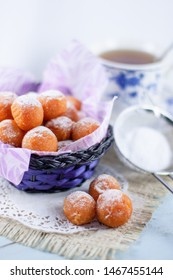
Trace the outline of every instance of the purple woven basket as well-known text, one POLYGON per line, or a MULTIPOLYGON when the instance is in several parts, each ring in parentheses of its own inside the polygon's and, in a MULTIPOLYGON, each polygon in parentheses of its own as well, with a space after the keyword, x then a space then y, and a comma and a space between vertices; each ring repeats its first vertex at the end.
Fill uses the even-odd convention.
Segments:
POLYGON ((113 135, 112 128, 113 127, 109 126, 106 137, 102 139, 100 143, 94 145, 88 149, 74 153, 67 153, 56 156, 40 156, 32 154, 29 166, 29 171, 25 172, 22 180, 20 184, 14 187, 20 190, 28 191, 33 192, 38 192, 42 191, 47 192, 56 192, 61 191, 80 186, 81 184, 92 176, 100 158, 102 157, 113 141, 113 135))

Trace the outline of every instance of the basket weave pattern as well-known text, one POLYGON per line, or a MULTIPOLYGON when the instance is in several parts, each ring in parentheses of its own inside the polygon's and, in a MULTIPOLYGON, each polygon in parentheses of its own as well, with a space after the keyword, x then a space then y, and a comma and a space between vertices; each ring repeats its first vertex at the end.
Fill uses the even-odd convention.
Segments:
POLYGON ((22 180, 20 184, 15 187, 21 190, 30 191, 47 191, 51 192, 60 191, 80 186, 84 181, 88 179, 93 175, 95 167, 98 165, 99 160, 110 146, 113 140, 112 126, 109 126, 106 137, 102 139, 100 143, 94 145, 86 150, 79 151, 74 153, 68 153, 62 154, 55 156, 41 156, 32 154, 30 161, 29 170, 25 172, 22 180))

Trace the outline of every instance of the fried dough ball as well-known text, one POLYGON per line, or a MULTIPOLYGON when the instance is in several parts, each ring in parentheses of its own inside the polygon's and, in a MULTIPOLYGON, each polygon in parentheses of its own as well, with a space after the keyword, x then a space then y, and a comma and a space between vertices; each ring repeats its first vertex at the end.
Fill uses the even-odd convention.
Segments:
POLYGON ((0 141, 4 142, 3 143, 11 145, 17 147, 21 147, 22 140, 24 136, 24 131, 23 131, 19 128, 14 120, 8 119, 9 120, 4 120, 0 122, 0 141))
POLYGON ((44 120, 47 121, 55 118, 65 113, 67 109, 67 101, 64 95, 64 94, 57 90, 49 90, 44 92, 43 91, 40 95, 39 93, 38 99, 41 103, 43 107, 44 113, 44 120))
POLYGON ((51 130, 46 127, 42 126, 38 126, 38 127, 32 129, 26 133, 23 139, 22 144, 22 148, 26 148, 31 150, 40 151, 44 151, 53 152, 57 151, 58 147, 58 143, 57 139, 55 135, 51 130))
POLYGON ((74 192, 73 192, 65 198, 64 203, 64 208, 63 206, 64 213, 68 220, 72 223, 76 225, 81 225, 86 224, 92 221, 95 216, 96 207, 96 203, 92 197, 87 193, 83 191, 76 191, 74 192))
POLYGON ((119 190, 113 189, 109 189, 104 192, 98 197, 96 209, 97 217, 100 222, 105 225, 113 228, 116 227, 120 226, 124 224, 128 221, 131 216, 132 212, 132 203, 129 197, 121 191, 119 190))
POLYGON ((77 110, 81 110, 82 103, 81 102, 81 101, 76 98, 72 96, 66 96, 68 102, 69 101, 72 105, 73 103, 73 105, 77 110))
POLYGON ((103 174, 101 175, 100 175, 91 182, 89 188, 89 194, 97 201, 98 198, 100 194, 104 192, 105 190, 110 189, 118 189, 120 190, 121 188, 117 180, 112 176, 107 174, 103 174))
POLYGON ((73 121, 67 117, 63 116, 56 118, 49 121, 44 125, 51 130, 56 136, 58 140, 58 141, 69 140, 71 138, 71 134, 72 130, 73 121))
POLYGON ((43 109, 41 104, 37 99, 32 97, 28 95, 23 95, 21 96, 16 98, 13 103, 11 107, 12 113, 12 115, 17 124, 22 130, 27 131, 33 128, 41 125, 43 121, 43 109))
POLYGON ((98 128, 100 124, 99 123, 98 121, 94 120, 95 119, 88 117, 86 117, 73 124, 72 133, 72 140, 74 140, 74 141, 79 139, 90 134, 98 128))
POLYGON ((77 110, 74 106, 74 105, 68 102, 67 103, 67 109, 65 113, 61 115, 66 116, 72 120, 72 121, 77 122, 79 119, 78 111, 77 110))
POLYGON ((15 93, 7 91, 8 92, 0 92, 0 121, 7 119, 13 119, 11 111, 11 106, 13 102, 17 96, 15 93))

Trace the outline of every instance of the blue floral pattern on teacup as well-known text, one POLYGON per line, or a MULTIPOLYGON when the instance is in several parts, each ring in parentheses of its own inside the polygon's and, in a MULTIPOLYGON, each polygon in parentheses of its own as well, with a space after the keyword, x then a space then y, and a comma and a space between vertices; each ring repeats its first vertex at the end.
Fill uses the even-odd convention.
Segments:
POLYGON ((112 67, 104 64, 109 79, 109 83, 108 87, 106 91, 106 98, 109 99, 116 95, 116 96, 120 96, 123 100, 124 101, 129 104, 136 104, 142 102, 147 101, 148 97, 154 96, 157 92, 159 88, 160 84, 159 82, 161 77, 161 73, 159 69, 149 70, 129 70, 112 67))

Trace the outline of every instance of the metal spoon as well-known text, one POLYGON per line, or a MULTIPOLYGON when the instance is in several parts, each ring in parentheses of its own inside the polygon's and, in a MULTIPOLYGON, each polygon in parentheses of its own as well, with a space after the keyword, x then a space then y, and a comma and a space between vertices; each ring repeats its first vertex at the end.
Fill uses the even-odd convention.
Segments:
POLYGON ((173 41, 164 51, 157 59, 157 61, 164 61, 169 55, 173 50, 173 41))
MULTIPOLYGON (((114 125, 114 129, 115 149, 120 159, 124 164, 137 171, 145 173, 150 173, 160 182, 173 194, 173 189, 161 176, 168 176, 173 180, 173 157, 171 154, 171 160, 169 166, 165 167, 167 169, 151 171, 140 167, 140 164, 138 165, 131 160, 125 153, 123 149, 123 145, 127 145, 128 134, 133 129, 143 127, 148 127, 153 128, 157 131, 159 131, 163 134, 171 148, 173 152, 173 117, 159 108, 155 106, 131 106, 120 113, 116 120, 114 125)), ((150 161, 149 154, 148 156, 148 162, 150 161)), ((162 149, 162 147, 159 148, 162 149)))

